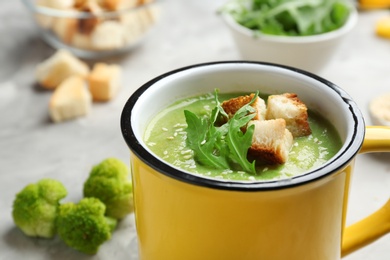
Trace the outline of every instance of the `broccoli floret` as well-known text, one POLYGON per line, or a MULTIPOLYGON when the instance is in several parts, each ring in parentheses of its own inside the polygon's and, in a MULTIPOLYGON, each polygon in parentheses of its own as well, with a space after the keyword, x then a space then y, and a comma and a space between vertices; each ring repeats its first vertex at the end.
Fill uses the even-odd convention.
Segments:
POLYGON ((102 201, 107 206, 106 215, 117 219, 121 219, 133 211, 133 205, 132 184, 130 178, 130 172, 128 167, 121 161, 115 158, 109 158, 94 166, 91 171, 89 177, 84 184, 84 197, 95 197, 102 201))
POLYGON ((15 223, 27 236, 50 238, 55 235, 55 219, 57 215, 59 205, 59 201, 67 195, 67 191, 63 185, 58 181, 51 179, 43 179, 35 184, 30 184, 25 187, 17 194, 13 204, 12 216, 15 223))
POLYGON ((67 245, 81 252, 88 254, 96 254, 101 244, 111 238, 111 234, 117 224, 117 220, 113 218, 107 217, 105 215, 106 206, 98 199, 94 198, 83 198, 78 204, 70 203, 62 204, 59 208, 59 212, 56 220, 57 230, 58 234, 67 245))

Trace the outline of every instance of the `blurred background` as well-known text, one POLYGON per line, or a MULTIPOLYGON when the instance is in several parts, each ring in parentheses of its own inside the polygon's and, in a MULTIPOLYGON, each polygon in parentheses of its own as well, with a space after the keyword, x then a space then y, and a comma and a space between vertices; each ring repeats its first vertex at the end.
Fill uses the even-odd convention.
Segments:
MULTIPOLYGON (((107 157, 116 157, 129 164, 129 152, 121 134, 119 123, 122 108, 132 92, 152 78, 171 70, 196 63, 226 60, 236 60, 242 58, 229 30, 217 11, 226 2, 221 0, 166 0, 160 1, 159 19, 146 37, 140 43, 124 53, 95 59, 80 58, 90 66, 98 62, 120 65, 123 71, 121 87, 117 95, 108 102, 94 102, 88 115, 56 124, 50 118, 48 104, 53 91, 41 87, 37 82, 36 67, 57 51, 43 40, 28 8, 20 1, 4 1, 0 2, 0 201, 1 220, 0 227, 0 259, 111 259, 138 259, 137 254, 134 216, 130 215, 121 222, 112 239, 103 245, 97 255, 87 256, 68 248, 58 239, 49 240, 28 238, 15 227, 11 217, 12 203, 16 193, 26 185, 45 177, 59 179, 68 189, 67 201, 78 201, 82 196, 82 185, 92 166, 107 157)), ((346 37, 330 62, 317 74, 345 89, 359 105, 369 126, 373 123, 368 109, 371 99, 390 92, 390 39, 376 35, 376 27, 379 20, 390 15, 389 9, 385 8, 358 9, 357 24, 346 37)), ((347 223, 351 224, 379 208, 389 198, 390 184, 390 156, 386 154, 358 155, 352 185, 347 223)), ((390 235, 383 237, 367 247, 342 259, 351 260, 380 260, 390 259, 390 235)))

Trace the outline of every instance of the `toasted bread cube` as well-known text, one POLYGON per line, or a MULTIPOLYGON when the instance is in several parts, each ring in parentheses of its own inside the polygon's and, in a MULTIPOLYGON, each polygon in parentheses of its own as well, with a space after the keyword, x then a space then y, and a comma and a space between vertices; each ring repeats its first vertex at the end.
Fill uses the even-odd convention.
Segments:
POLYGON ((110 65, 103 63, 96 63, 94 66, 92 71, 88 78, 89 86, 90 91, 94 101, 107 101, 113 98, 117 93, 121 85, 121 78, 122 70, 120 66, 116 65, 110 65))
POLYGON ((118 9, 128 9, 133 8, 141 4, 142 4, 140 0, 121 0, 118 5, 117 8, 118 9))
POLYGON ((109 18, 100 17, 101 12, 105 12, 104 11, 95 0, 88 0, 84 2, 79 2, 78 9, 82 12, 90 13, 91 14, 96 14, 88 18, 82 19, 78 19, 77 30, 80 33, 85 35, 89 37, 99 23, 101 23, 104 19, 108 19, 109 18))
POLYGON ((91 47, 90 38, 88 34, 85 34, 77 32, 78 33, 75 33, 72 39, 72 40, 71 44, 75 47, 83 49, 91 49, 91 47))
POLYGON ((74 75, 78 75, 82 77, 86 77, 88 75, 89 71, 88 65, 75 57, 68 51, 64 50, 59 50, 52 56, 46 60, 41 63, 37 65, 36 72, 36 76, 38 81, 42 87, 49 89, 53 89, 57 87, 61 82, 70 76, 74 75))
POLYGON ((92 2, 89 0, 74 0, 74 7, 76 7, 78 9, 84 7, 88 2, 92 2))
POLYGON ((150 30, 155 23, 158 18, 158 8, 155 6, 147 6, 136 10, 132 12, 125 13, 121 15, 120 20, 124 27, 126 32, 125 35, 125 42, 128 44, 136 43, 138 41, 150 30))
POLYGON ((95 14, 99 14, 99 13, 104 11, 100 3, 101 0, 75 0, 75 5, 74 3, 75 8, 81 11, 85 12, 89 12, 95 14))
POLYGON ((75 0, 41 0, 37 2, 39 2, 39 5, 50 7, 56 9, 71 9, 74 5, 75 4, 75 0))
MULTIPOLYGON (((35 18, 37 23, 41 26, 46 29, 50 29, 52 27, 53 21, 54 18, 45 14, 36 13, 35 18)), ((41 6, 46 7, 47 5, 47 4, 46 0, 37 0, 36 3, 37 6, 41 6)))
POLYGON ((123 14, 120 18, 120 20, 124 27, 125 33, 124 39, 127 44, 134 43, 141 39, 142 35, 146 31, 142 23, 141 18, 139 14, 139 11, 134 11, 136 12, 131 12, 123 14))
POLYGON ((60 122, 78 117, 87 115, 90 111, 92 100, 91 95, 88 90, 86 86, 85 81, 82 77, 78 76, 71 76, 61 83, 55 91, 51 97, 49 104, 49 110, 51 118, 55 123, 60 122))
POLYGON ((78 26, 78 22, 76 18, 75 18, 58 17, 53 19, 53 23, 52 28, 53 31, 60 40, 67 44, 71 42, 73 36, 78 29, 77 26, 78 26))
POLYGON ((272 119, 283 118, 286 122, 287 129, 291 132, 294 137, 306 136, 311 134, 311 129, 308 120, 308 114, 306 105, 298 98, 297 94, 293 93, 287 93, 279 95, 273 95, 269 96, 267 103, 266 120, 272 119))
POLYGON ((122 0, 100 0, 98 1, 100 5, 104 8, 108 10, 118 10, 120 8, 122 0))
POLYGON ((126 42, 125 41, 125 35, 126 31, 124 25, 117 21, 113 21, 107 20, 97 25, 94 29, 91 34, 91 43, 94 49, 105 50, 119 49, 125 46, 126 42))
MULTIPOLYGON (((233 117, 236 112, 242 107, 247 104, 253 99, 254 95, 253 93, 245 96, 241 96, 227 100, 221 103, 221 105, 224 110, 228 115, 230 118, 233 117)), ((266 107, 264 100, 258 97, 256 99, 251 105, 256 111, 256 116, 252 119, 255 120, 263 120, 265 119, 266 107)))
POLYGON ((252 140, 252 144, 248 151, 248 157, 262 163, 269 164, 282 164, 286 162, 288 158, 289 152, 292 146, 293 142, 293 137, 289 130, 286 127, 286 123, 284 119, 276 119, 272 120, 253 120, 249 122, 248 126, 253 125, 255 126, 254 132, 252 140))

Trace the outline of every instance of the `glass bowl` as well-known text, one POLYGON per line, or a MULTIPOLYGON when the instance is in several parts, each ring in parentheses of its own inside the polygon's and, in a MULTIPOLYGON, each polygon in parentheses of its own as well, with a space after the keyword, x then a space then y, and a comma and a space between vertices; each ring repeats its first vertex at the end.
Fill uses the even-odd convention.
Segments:
POLYGON ((124 53, 136 47, 150 32, 155 26, 158 20, 160 11, 159 2, 151 0, 147 1, 143 0, 21 0, 30 12, 34 19, 38 27, 43 38, 48 44, 57 49, 67 49, 80 58, 94 59, 112 56, 124 53))

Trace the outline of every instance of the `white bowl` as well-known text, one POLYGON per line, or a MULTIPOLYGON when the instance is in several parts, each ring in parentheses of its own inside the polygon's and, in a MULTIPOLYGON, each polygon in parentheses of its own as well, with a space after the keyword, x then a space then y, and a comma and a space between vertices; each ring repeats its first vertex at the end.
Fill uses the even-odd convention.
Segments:
POLYGON ((317 35, 307 36, 283 36, 264 34, 249 29, 237 23, 231 15, 225 13, 221 14, 222 17, 229 29, 242 58, 246 60, 269 62, 295 67, 316 73, 320 72, 329 62, 336 53, 343 40, 354 27, 357 23, 358 13, 356 9, 351 6, 351 11, 348 19, 344 25, 338 29, 330 32, 317 35))

